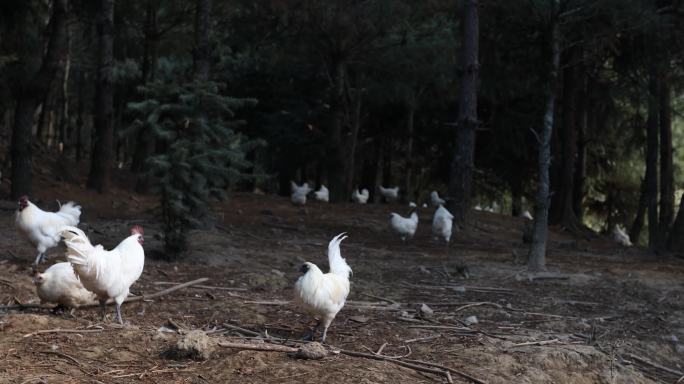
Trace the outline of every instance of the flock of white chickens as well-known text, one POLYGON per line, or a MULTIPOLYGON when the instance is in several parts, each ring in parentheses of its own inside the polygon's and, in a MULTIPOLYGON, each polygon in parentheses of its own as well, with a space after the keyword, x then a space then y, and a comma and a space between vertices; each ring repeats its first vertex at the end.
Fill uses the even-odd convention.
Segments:
MULTIPOLYGON (((452 234, 453 215, 443 206, 447 202, 440 197, 437 191, 432 191, 430 195, 430 204, 437 208, 433 215, 432 226, 432 234, 435 239, 442 239, 448 244, 451 238, 452 234)), ((395 212, 390 213, 389 220, 390 229, 400 237, 403 242, 412 239, 417 230, 419 219, 417 212, 418 206, 415 202, 409 202, 409 206, 412 210, 407 218, 395 212)), ((300 185, 291 180, 291 201, 294 205, 299 206, 305 205, 307 201, 307 195, 312 193, 316 201, 329 202, 329 192, 325 185, 321 185, 318 191, 314 191, 306 182, 300 185)), ((399 187, 386 188, 379 185, 378 192, 386 202, 396 202, 399 198, 399 187)), ((358 188, 353 190, 351 197, 352 201, 359 204, 367 204, 369 196, 369 192, 366 188, 359 190, 358 188)), ((426 203, 421 207, 426 208, 426 203)))
MULTIPOLYGON (((130 288, 142 274, 145 256, 143 246, 144 242, 142 226, 135 226, 130 229, 130 235, 124 239, 112 250, 106 250, 100 245, 93 246, 85 233, 78 226, 82 208, 71 201, 61 206, 58 212, 44 212, 25 197, 20 197, 16 217, 17 228, 36 248, 38 253, 33 266, 33 281, 37 289, 37 294, 43 303, 56 303, 58 307, 75 308, 98 300, 102 309, 103 321, 106 317, 106 302, 111 299, 116 305, 116 320, 122 325, 121 306, 129 294, 130 288), (56 246, 63 239, 66 246, 66 261, 54 264, 41 273, 37 271, 38 265, 46 259, 45 254, 47 250, 56 246)), ((309 336, 313 339, 319 326, 323 326, 321 341, 325 341, 330 324, 344 305, 350 290, 349 277, 353 271, 341 255, 340 244, 347 237, 342 233, 331 240, 328 246, 329 273, 325 273, 315 264, 307 262, 301 266, 301 275, 295 284, 294 291, 295 302, 319 322, 309 336)), ((444 240, 448 246, 452 235, 453 216, 443 205, 447 202, 434 190, 430 195, 430 204, 436 208, 432 221, 432 234, 435 240, 444 240)), ((407 218, 392 211, 389 222, 390 227, 404 242, 414 237, 418 226, 417 204, 410 202, 411 213, 407 218)), ((329 191, 324 185, 314 192, 307 183, 299 186, 292 181, 291 202, 296 205, 304 205, 310 192, 318 201, 329 202, 329 191)), ((388 203, 399 199, 399 187, 389 188, 379 187, 379 193, 388 203)), ((369 197, 368 189, 355 189, 351 197, 355 203, 366 204, 369 197)), ((529 211, 521 216, 531 219, 529 211)), ((616 230, 625 237, 623 229, 616 230)))

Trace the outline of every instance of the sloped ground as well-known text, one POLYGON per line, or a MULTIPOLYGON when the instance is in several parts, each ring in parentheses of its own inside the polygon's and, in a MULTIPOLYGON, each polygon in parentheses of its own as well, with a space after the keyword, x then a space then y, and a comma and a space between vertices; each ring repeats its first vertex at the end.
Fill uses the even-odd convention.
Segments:
MULTIPOLYGON (((306 260, 326 266, 326 243, 340 231, 350 233, 342 246, 342 253, 354 270, 350 300, 331 326, 328 342, 332 347, 371 354, 383 347, 381 355, 439 363, 488 383, 675 383, 684 369, 684 348, 677 342, 684 337, 684 261, 674 258, 652 259, 637 249, 623 249, 604 239, 574 240, 556 232, 552 233, 548 263, 551 270, 563 272, 565 279, 530 280, 517 277, 523 268, 513 263, 512 250, 523 256, 527 251, 521 242, 522 220, 488 213, 473 213, 474 226, 457 234, 450 249, 429 239, 431 209, 422 209, 417 237, 405 246, 387 230, 387 215, 392 209, 404 214, 407 208, 397 205, 311 204, 304 209, 292 207, 286 198, 241 193, 215 209, 224 223, 211 230, 193 232, 191 252, 183 260, 172 263, 148 257, 142 278, 132 287, 135 294, 149 294, 202 277, 210 278, 202 287, 186 288, 156 299, 123 304, 124 328, 109 320, 101 322, 97 308, 82 308, 72 315, 55 315, 44 309, 0 310, 0 382, 23 383, 131 382, 154 383, 375 383, 380 382, 423 383, 446 382, 445 376, 421 372, 389 362, 338 354, 316 361, 297 359, 283 353, 218 348, 208 361, 173 360, 160 357, 182 334, 194 329, 206 330, 214 340, 237 341, 249 335, 233 330, 226 324, 284 339, 297 339, 305 331, 308 321, 289 302, 298 267, 306 260), (419 310, 423 303, 435 311, 430 317, 419 310), (465 327, 463 320, 476 315, 478 323, 465 327), (55 329, 79 330, 75 332, 35 333, 55 329)), ((95 241, 111 247, 125 236, 132 221, 145 226, 147 255, 156 255, 162 244, 154 237, 160 228, 151 219, 152 200, 119 190, 102 197, 73 184, 53 184, 38 180, 45 185, 37 190, 43 206, 56 207, 55 198, 76 200, 84 206, 83 227, 95 241)), ((0 304, 37 303, 28 270, 35 252, 13 229, 13 213, 6 209, 0 222, 0 286, 0 304)), ((470 381, 452 372, 454 383, 470 381)), ((56 249, 50 263, 61 257, 56 249)))

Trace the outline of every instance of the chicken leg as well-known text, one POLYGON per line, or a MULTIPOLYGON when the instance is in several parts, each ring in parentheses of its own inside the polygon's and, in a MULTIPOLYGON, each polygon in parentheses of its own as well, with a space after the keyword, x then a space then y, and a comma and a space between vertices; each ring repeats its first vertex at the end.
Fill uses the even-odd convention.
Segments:
POLYGON ((315 334, 319 327, 320 327, 321 321, 319 320, 317 320, 317 322, 313 329, 302 337, 302 340, 307 341, 314 341, 315 339, 315 334))
POLYGON ((106 299, 100 299, 99 301, 102 314, 102 320, 103 322, 106 318, 106 299))
POLYGON ((46 259, 45 255, 43 252, 39 252, 34 262, 34 266, 36 266, 45 261, 46 259))
MULTIPOLYGON (((332 321, 332 319, 326 319, 324 323, 324 328, 323 333, 321 339, 321 343, 324 343, 327 336, 327 331, 332 321)), ((320 322, 319 323, 320 325, 320 322)))
POLYGON ((116 305, 116 311, 117 321, 122 325, 123 325, 123 321, 121 315, 121 304, 117 302, 116 305))

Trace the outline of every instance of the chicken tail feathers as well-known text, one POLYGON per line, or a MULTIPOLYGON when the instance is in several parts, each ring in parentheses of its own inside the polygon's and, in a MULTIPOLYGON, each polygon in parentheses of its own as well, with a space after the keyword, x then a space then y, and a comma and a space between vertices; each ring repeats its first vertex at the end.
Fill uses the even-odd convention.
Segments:
POLYGON ((341 233, 335 237, 331 240, 328 246, 328 252, 329 264, 330 272, 336 275, 342 276, 348 279, 352 271, 352 270, 345 260, 341 255, 340 244, 343 240, 347 238, 346 233, 341 233))
POLYGON ((75 203, 70 201, 63 205, 61 205, 59 211, 56 213, 60 216, 63 217, 70 226, 74 226, 78 224, 80 219, 81 211, 81 207, 75 203))
POLYGON ((64 239, 67 250, 66 254, 67 260, 79 270, 89 274, 92 270, 96 276, 100 275, 95 260, 92 256, 94 254, 95 248, 90 242, 85 233, 81 229, 74 227, 68 226, 63 228, 61 235, 64 239))

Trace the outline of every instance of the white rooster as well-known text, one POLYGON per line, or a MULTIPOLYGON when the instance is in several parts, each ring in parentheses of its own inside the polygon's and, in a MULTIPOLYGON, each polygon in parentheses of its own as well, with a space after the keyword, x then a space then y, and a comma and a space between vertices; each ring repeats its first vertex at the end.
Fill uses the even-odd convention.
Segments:
POLYGON ((305 262, 299 271, 304 274, 296 281, 294 289, 294 299, 303 309, 317 319, 318 323, 310 335, 312 340, 321 323, 323 327, 321 342, 325 341, 328 328, 338 312, 343 308, 350 290, 349 276, 353 272, 341 255, 340 244, 347 236, 343 233, 333 238, 328 245, 329 272, 324 274, 316 265, 310 262, 305 262))
POLYGON ((441 204, 434 214, 432 224, 432 232, 435 239, 441 238, 445 240, 448 245, 452 234, 452 224, 454 216, 445 208, 441 204))
POLYGON ((72 265, 68 262, 61 262, 53 265, 48 268, 42 273, 36 273, 33 278, 33 282, 36 286, 37 295, 41 299, 41 303, 54 303, 59 305, 54 309, 56 310, 62 307, 71 308, 77 308, 81 305, 89 303, 95 300, 95 294, 85 289, 83 285, 75 274, 72 265))
POLYGON ((329 202, 329 190, 323 185, 322 184, 318 191, 314 191, 314 196, 316 200, 324 202, 329 202))
POLYGON ((396 213, 390 213, 390 223, 391 229, 399 235, 404 243, 407 239, 411 239, 414 235, 416 231, 418 223, 418 216, 415 211, 411 213, 409 218, 403 217, 396 213))
POLYGON ((438 206, 443 205, 447 202, 439 196, 438 192, 433 190, 430 195, 430 199, 431 203, 433 206, 438 206))
POLYGON ((519 216, 520 218, 524 218, 528 220, 534 220, 533 216, 532 215, 529 211, 525 210, 527 211, 522 212, 519 216))
POLYGON ((619 244, 626 247, 630 247, 633 245, 628 235, 624 229, 619 225, 616 225, 613 230, 613 240, 617 242, 619 244))
POLYGON ((118 244, 116 248, 110 251, 105 250, 101 245, 93 246, 83 231, 74 227, 66 227, 62 232, 67 248, 67 259, 74 267, 76 274, 80 279, 86 289, 96 294, 101 306, 104 320, 105 314, 105 306, 107 299, 111 298, 115 301, 117 321, 123 325, 120 306, 128 296, 130 287, 140 276, 144 268, 143 229, 139 226, 134 226, 131 230, 131 235, 118 244))
POLYGON ((78 225, 81 212, 81 207, 77 205, 73 202, 69 202, 61 206, 58 212, 47 212, 42 210, 28 200, 28 196, 21 196, 18 201, 18 210, 16 213, 15 222, 20 232, 24 235, 36 246, 38 253, 34 263, 34 267, 46 259, 45 252, 49 249, 58 245, 60 238, 60 232, 63 227, 68 226, 74 226, 78 225))
POLYGON ((299 186, 295 182, 291 181, 291 201, 293 205, 306 205, 307 196, 312 190, 306 182, 299 186))
POLYGON ((369 192, 368 190, 364 188, 365 189, 362 189, 360 193, 358 189, 355 189, 352 193, 352 200, 357 203, 362 204, 366 204, 368 200, 369 196, 369 192))
POLYGON ((379 188, 380 193, 383 198, 384 198, 386 202, 392 202, 398 200, 399 194, 399 188, 398 186, 391 188, 384 188, 384 187, 380 185, 379 188))

